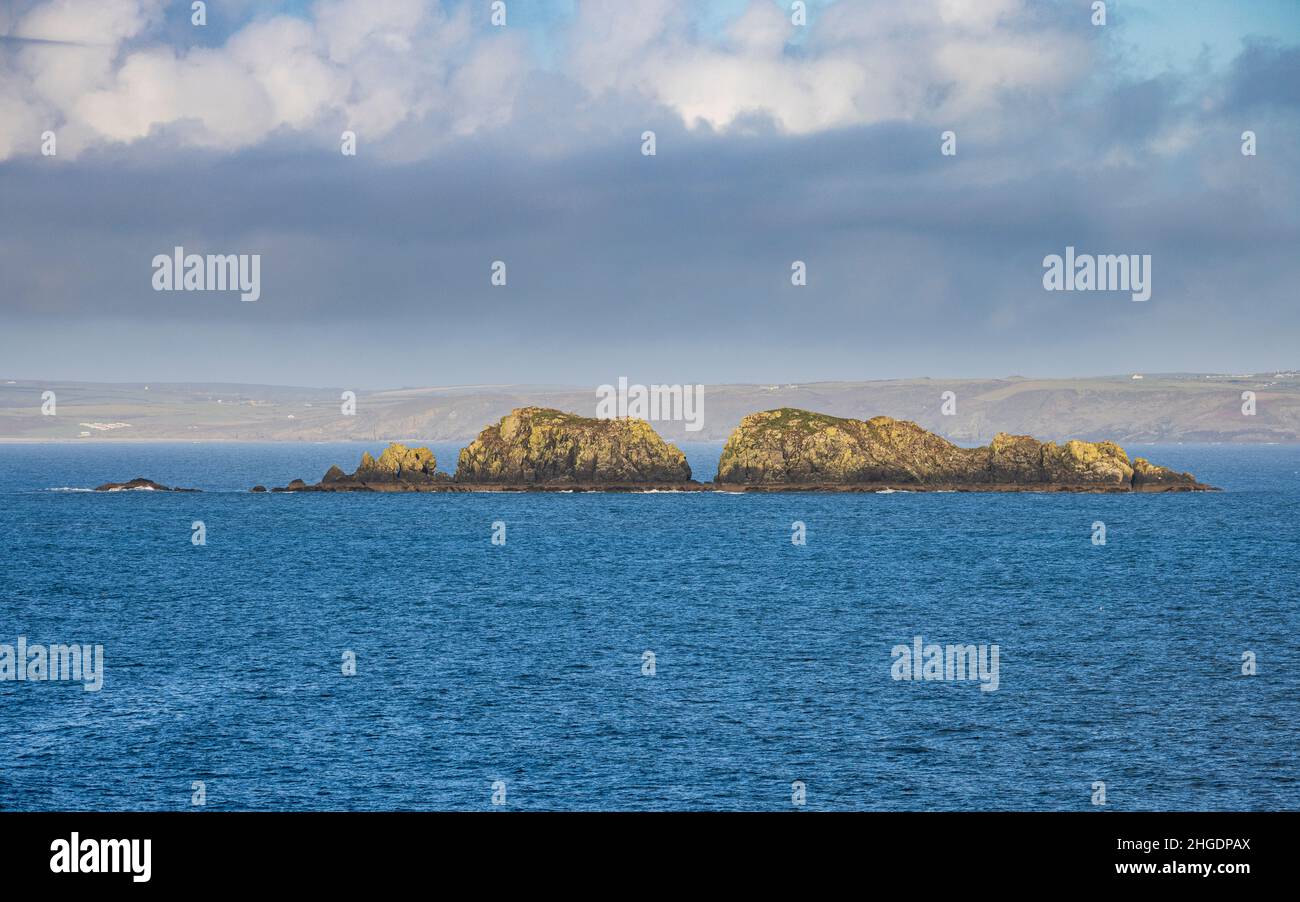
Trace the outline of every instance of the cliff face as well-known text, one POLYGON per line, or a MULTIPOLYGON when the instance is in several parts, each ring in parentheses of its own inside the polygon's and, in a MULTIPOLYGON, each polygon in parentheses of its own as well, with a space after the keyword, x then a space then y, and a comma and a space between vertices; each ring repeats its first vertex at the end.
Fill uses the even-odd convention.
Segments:
POLYGON ((678 484, 690 481, 691 471, 681 451, 663 440, 646 421, 635 419, 592 419, 543 408, 519 408, 482 431, 476 440, 461 451, 455 478, 457 483, 492 484, 678 484))
POLYGON ((1054 443, 1041 443, 1029 436, 1014 436, 998 433, 987 448, 973 449, 976 453, 986 458, 990 481, 997 483, 1018 484, 1104 485, 1119 487, 1131 484, 1134 470, 1124 450, 1113 442, 1092 443, 1072 440, 1059 446, 1054 443))
POLYGON ((998 434, 989 446, 969 449, 959 447, 910 422, 880 416, 866 421, 839 418, 784 407, 746 416, 725 444, 715 482, 751 485, 865 485, 1078 488, 1100 490, 1171 490, 1204 488, 1191 475, 1153 466, 1143 459, 1131 462, 1121 447, 1112 442, 1041 443, 1030 437, 998 434))

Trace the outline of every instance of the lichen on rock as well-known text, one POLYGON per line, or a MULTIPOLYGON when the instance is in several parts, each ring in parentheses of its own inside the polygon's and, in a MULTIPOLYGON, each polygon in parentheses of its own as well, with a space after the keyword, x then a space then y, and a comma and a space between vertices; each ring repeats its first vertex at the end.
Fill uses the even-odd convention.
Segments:
POLYGON ((958 447, 910 422, 880 416, 866 421, 835 417, 789 408, 746 415, 724 446, 715 482, 723 483, 770 484, 849 484, 862 483, 907 484, 963 478, 975 468, 975 456, 969 450, 958 447))
POLYGON ((1189 474, 1179 474, 1141 459, 1131 462, 1121 446, 1109 441, 1091 442, 1072 440, 1059 444, 999 432, 987 447, 961 448, 913 423, 881 416, 864 421, 784 408, 745 416, 724 447, 715 481, 720 484, 849 486, 856 485, 896 485, 921 487, 1058 488, 1077 490, 1155 491, 1206 489, 1189 474))
POLYGON ((638 419, 602 419, 586 418, 552 409, 529 407, 514 410, 495 425, 488 427, 460 453, 455 479, 458 483, 535 485, 544 484, 592 484, 625 485, 686 483, 692 476, 682 451, 662 439, 646 421, 638 419))
POLYGON ((272 489, 273 492, 298 491, 314 492, 391 491, 425 490, 450 483, 450 476, 436 470, 436 457, 427 447, 410 448, 400 443, 390 443, 377 460, 368 452, 363 452, 360 463, 354 473, 348 474, 336 465, 331 466, 318 484, 310 485, 296 479, 283 489, 272 489))
MULTIPOLYGON (((360 464, 352 478, 365 482, 410 480, 423 481, 436 477, 436 456, 426 447, 410 448, 400 443, 391 443, 381 454, 377 461, 365 451, 360 464)), ((323 481, 329 481, 330 475, 338 468, 332 468, 323 481)))

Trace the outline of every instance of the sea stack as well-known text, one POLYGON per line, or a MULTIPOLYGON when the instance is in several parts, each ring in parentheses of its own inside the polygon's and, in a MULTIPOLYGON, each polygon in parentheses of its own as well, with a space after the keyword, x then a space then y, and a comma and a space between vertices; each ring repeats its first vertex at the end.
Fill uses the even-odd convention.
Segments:
POLYGON ((552 409, 529 407, 515 410, 481 432, 475 441, 460 452, 455 480, 460 484, 507 484, 517 486, 645 486, 685 484, 691 480, 691 471, 681 450, 663 440, 646 421, 632 418, 610 419, 586 418, 552 409))
POLYGON ((350 475, 337 466, 331 466, 318 484, 310 485, 299 479, 282 488, 274 488, 271 492, 302 492, 321 491, 336 492, 359 491, 428 491, 447 486, 451 481, 449 475, 436 471, 436 456, 426 447, 410 448, 400 443, 391 443, 376 460, 369 452, 364 452, 357 469, 350 475))
POLYGON ((1209 489, 1187 473, 1178 473, 1140 458, 1132 462, 1122 448, 1113 442, 1066 441, 1063 445, 999 433, 987 447, 961 448, 913 423, 882 416, 863 421, 786 408, 747 415, 728 439, 720 460, 715 483, 754 487, 897 488, 932 489, 1074 491, 1184 491, 1209 489))

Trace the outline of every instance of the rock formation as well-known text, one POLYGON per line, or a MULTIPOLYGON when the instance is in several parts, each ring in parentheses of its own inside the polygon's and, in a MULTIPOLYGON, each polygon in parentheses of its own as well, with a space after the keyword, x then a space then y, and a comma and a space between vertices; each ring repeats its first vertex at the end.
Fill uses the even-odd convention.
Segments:
MULTIPOLYGON (((377 461, 367 452, 363 453, 360 465, 351 478, 364 482, 421 481, 436 480, 439 476, 436 470, 436 458, 427 447, 409 448, 399 443, 391 443, 381 454, 377 461)), ((332 467, 326 474, 323 481, 336 481, 347 477, 336 467, 332 467)))
POLYGON ((190 488, 169 487, 138 476, 126 483, 107 483, 94 488, 98 492, 111 492, 136 490, 149 491, 176 492, 198 492, 202 490, 190 488))
POLYGON ((474 442, 461 451, 455 478, 459 484, 564 485, 675 485, 689 482, 692 474, 681 450, 663 440, 646 421, 638 419, 590 419, 550 409, 529 407, 517 409, 482 431, 474 442))
POLYGON ((752 486, 966 488, 991 490, 1158 491, 1207 489, 1191 475, 1152 465, 1142 458, 1132 461, 1116 443, 1071 440, 1060 445, 999 433, 987 447, 961 448, 915 424, 881 416, 864 421, 840 418, 784 407, 746 416, 725 444, 715 483, 752 486))
POLYGON ((912 423, 881 416, 864 421, 784 408, 746 416, 724 446, 714 484, 695 483, 682 451, 662 439, 646 421, 637 419, 590 419, 548 408, 519 408, 482 431, 476 440, 461 451, 454 479, 436 470, 436 460, 430 450, 393 443, 376 459, 366 452, 352 475, 333 465, 315 486, 298 479, 272 492, 533 491, 579 490, 634 491, 649 489, 790 491, 807 490, 869 491, 883 488, 942 489, 981 491, 1086 491, 1101 492, 1206 490, 1193 476, 1130 458, 1117 443, 1070 440, 1061 444, 999 433, 987 447, 963 448, 912 423))
POLYGON ((1132 463, 1133 470, 1132 485, 1135 490, 1150 491, 1171 490, 1192 490, 1209 488, 1202 485, 1189 473, 1184 472, 1180 473, 1165 467, 1153 465, 1143 458, 1135 458, 1132 463))
POLYGON ((347 474, 337 466, 331 466, 318 484, 311 485, 298 478, 283 488, 273 488, 272 492, 333 491, 430 491, 449 484, 451 480, 449 476, 436 470, 436 457, 427 447, 411 448, 399 443, 391 443, 381 454, 377 461, 369 452, 364 452, 359 465, 353 474, 347 474))

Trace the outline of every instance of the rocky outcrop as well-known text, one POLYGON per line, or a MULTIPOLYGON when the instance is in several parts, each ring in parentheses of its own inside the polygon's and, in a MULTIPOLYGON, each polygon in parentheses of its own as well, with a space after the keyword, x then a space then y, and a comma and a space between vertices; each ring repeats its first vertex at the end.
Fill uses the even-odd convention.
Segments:
POLYGON ((1058 446, 1054 443, 1041 443, 1029 436, 1015 436, 998 433, 987 448, 973 449, 979 465, 981 455, 987 457, 989 482, 1015 484, 1094 485, 1122 487, 1131 485, 1134 469, 1123 449, 1115 443, 1106 441, 1095 443, 1073 440, 1058 446))
POLYGON ((652 489, 778 491, 818 490, 869 491, 887 488, 972 491, 1081 491, 1102 492, 1207 490, 1192 476, 1129 457, 1117 443, 1070 440, 1061 444, 999 433, 987 447, 962 448, 914 423, 882 417, 856 421, 787 407, 746 416, 724 446, 714 484, 695 483, 682 451, 662 439, 646 421, 637 419, 591 419, 546 408, 519 408, 482 431, 475 441, 461 451, 454 479, 438 470, 431 450, 392 443, 376 459, 367 451, 353 474, 333 465, 314 486, 299 479, 272 492, 646 491, 652 489))
POLYGON ((627 486, 688 484, 692 474, 681 450, 663 440, 646 421, 638 419, 590 419, 550 409, 529 407, 517 409, 482 431, 474 442, 460 452, 455 480, 461 484, 500 484, 553 486, 578 485, 627 486))
POLYGON ((939 488, 963 488, 993 490, 1158 491, 1207 489, 1187 473, 1180 474, 1140 459, 1131 462, 1122 448, 1113 442, 1042 443, 1028 436, 997 435, 988 447, 962 448, 910 422, 880 416, 864 421, 835 417, 785 407, 746 416, 725 444, 715 483, 773 488, 783 486, 939 488))
POLYGON ((972 469, 973 457, 967 450, 954 445, 912 423, 879 417, 866 421, 839 418, 791 408, 784 408, 745 416, 724 447, 715 481, 719 483, 749 484, 764 483, 787 484, 919 483, 931 479, 949 481, 961 478, 972 469))
POLYGON ((1143 458, 1136 458, 1133 462, 1134 475, 1132 481, 1134 489, 1147 491, 1156 490, 1194 490, 1207 488, 1198 482, 1192 474, 1185 472, 1178 472, 1165 467, 1153 465, 1143 458))
MULTIPOLYGON (((360 464, 351 478, 366 483, 403 481, 412 482, 436 481, 439 475, 436 469, 436 458, 427 447, 409 448, 399 443, 391 443, 381 454, 377 461, 367 452, 363 453, 360 464)), ((347 477, 336 467, 332 467, 327 473, 323 481, 339 481, 347 477)))
POLYGON ((124 483, 107 483, 94 488, 98 492, 137 491, 188 492, 198 492, 202 490, 190 488, 170 487, 139 477, 124 483))
POLYGON ((430 491, 449 485, 451 481, 449 475, 436 471, 436 457, 427 447, 411 448, 399 443, 391 443, 376 460, 369 452, 364 452, 357 469, 349 475, 336 465, 329 468, 319 483, 311 485, 298 478, 282 488, 272 488, 271 492, 352 491, 430 491))

